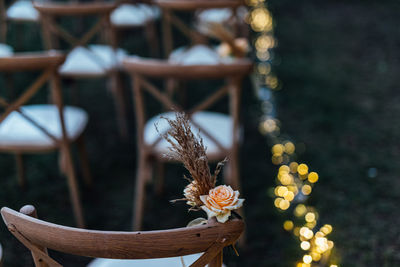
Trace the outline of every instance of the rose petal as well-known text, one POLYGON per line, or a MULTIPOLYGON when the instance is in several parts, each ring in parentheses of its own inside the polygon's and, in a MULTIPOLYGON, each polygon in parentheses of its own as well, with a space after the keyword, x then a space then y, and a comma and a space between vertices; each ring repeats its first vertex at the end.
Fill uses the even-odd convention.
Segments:
POLYGON ((201 206, 201 207, 207 214, 209 220, 211 218, 217 216, 217 213, 214 212, 209 209, 205 206, 201 206))
POLYGON ((222 213, 218 214, 216 217, 217 221, 221 223, 225 223, 229 218, 231 214, 231 213, 230 209, 229 211, 222 213))
POLYGON ((230 210, 235 210, 241 207, 242 207, 243 203, 245 199, 238 199, 238 201, 233 205, 224 207, 225 209, 230 210))

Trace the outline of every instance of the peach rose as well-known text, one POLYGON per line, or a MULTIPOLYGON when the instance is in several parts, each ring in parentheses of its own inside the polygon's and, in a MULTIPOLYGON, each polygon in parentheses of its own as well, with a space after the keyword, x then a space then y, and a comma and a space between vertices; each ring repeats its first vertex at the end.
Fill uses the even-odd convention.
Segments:
POLYGON ((237 209, 241 207, 245 199, 239 199, 239 191, 235 191, 229 186, 223 185, 222 185, 210 190, 208 195, 204 195, 200 196, 200 200, 205 204, 201 208, 208 214, 208 218, 215 217, 219 221, 217 222, 223 223, 227 221, 231 214, 231 210, 237 209))

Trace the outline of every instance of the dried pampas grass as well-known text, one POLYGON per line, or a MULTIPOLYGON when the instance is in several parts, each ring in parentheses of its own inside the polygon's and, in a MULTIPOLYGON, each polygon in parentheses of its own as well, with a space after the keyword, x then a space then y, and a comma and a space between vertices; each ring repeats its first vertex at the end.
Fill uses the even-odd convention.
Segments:
POLYGON ((192 132, 188 116, 182 112, 177 112, 175 120, 173 120, 163 117, 162 118, 168 121, 170 128, 167 132, 160 135, 171 145, 170 150, 172 153, 171 157, 182 162, 184 166, 190 173, 190 177, 184 177, 190 182, 184 191, 185 198, 180 200, 186 200, 189 205, 192 206, 192 209, 196 209, 203 205, 202 201, 200 199, 200 195, 208 195, 210 190, 215 187, 217 177, 227 159, 221 162, 219 162, 213 175, 211 174, 206 153, 206 149, 200 136, 200 135, 195 136, 192 132))

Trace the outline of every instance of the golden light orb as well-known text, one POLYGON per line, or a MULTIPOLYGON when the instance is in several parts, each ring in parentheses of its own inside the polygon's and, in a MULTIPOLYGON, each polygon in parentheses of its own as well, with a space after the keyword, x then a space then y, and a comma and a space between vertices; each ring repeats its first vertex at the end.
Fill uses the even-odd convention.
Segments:
POLYGON ((292 191, 289 191, 285 192, 283 196, 285 200, 290 201, 292 201, 293 200, 295 195, 294 194, 292 191))
POLYGON ((300 245, 301 249, 305 250, 309 250, 311 246, 309 242, 307 241, 302 241, 300 245))
POLYGON ((306 225, 308 228, 312 229, 316 226, 317 222, 315 219, 313 222, 307 222, 306 225))
POLYGON ((280 166, 279 171, 281 173, 289 173, 290 171, 290 170, 289 166, 285 165, 281 165, 283 166, 280 166))
POLYGON ((307 239, 311 239, 313 236, 313 231, 312 230, 308 230, 305 234, 304 237, 307 239))
POLYGON ((278 186, 277 189, 277 195, 281 197, 284 197, 285 193, 289 192, 288 191, 287 187, 283 186, 278 186))
POLYGON ((266 8, 260 7, 261 8, 256 8, 251 12, 250 17, 250 23, 253 30, 257 32, 265 31, 269 31, 272 30, 272 17, 270 13, 266 8))
POLYGON ((275 89, 279 86, 278 85, 279 82, 277 77, 272 75, 268 75, 265 80, 266 85, 270 87, 271 89, 275 89))
POLYGON ((283 225, 283 228, 287 231, 291 231, 293 229, 294 225, 292 221, 290 220, 286 220, 283 225))
POLYGON ((255 46, 256 50, 261 52, 265 52, 274 47, 275 43, 275 42, 274 38, 270 35, 262 35, 258 37, 255 42, 255 46))
POLYGON ((289 164, 290 172, 293 173, 297 173, 298 165, 298 163, 296 162, 292 162, 289 164))
POLYGON ((301 175, 306 175, 308 172, 308 167, 307 165, 303 163, 303 164, 298 165, 297 172, 301 175))
POLYGON ((300 227, 296 227, 293 229, 293 233, 295 236, 299 236, 300 234, 300 227))
POLYGON ((280 198, 276 198, 274 201, 274 205, 278 208, 279 208, 280 202, 284 199, 280 198))
POLYGON ((275 144, 272 148, 271 150, 272 154, 281 155, 283 154, 284 150, 284 146, 281 144, 275 144))
POLYGON ((295 151, 295 146, 292 142, 288 141, 289 142, 286 142, 284 146, 285 146, 285 152, 290 155, 294 153, 295 151))
POLYGON ((311 251, 311 254, 313 261, 317 262, 318 261, 321 259, 321 254, 313 251, 312 253, 311 251))
POLYGON ((290 174, 286 173, 283 173, 280 177, 280 179, 279 179, 282 184, 285 185, 289 185, 293 183, 293 178, 290 174))
POLYGON ((283 159, 283 157, 279 154, 274 154, 271 159, 271 160, 274 165, 278 165, 282 163, 283 159))
POLYGON ((318 181, 319 177, 317 173, 315 172, 310 172, 308 175, 308 181, 311 183, 316 183, 318 181))
POLYGON ((282 199, 279 203, 279 208, 283 210, 287 210, 290 206, 290 202, 284 199, 282 199))
POLYGON ((311 222, 315 221, 316 216, 315 215, 313 212, 308 212, 305 216, 306 223, 307 222, 311 222))
POLYGON ((311 255, 304 255, 303 258, 303 262, 307 264, 310 264, 312 262, 312 258, 311 255))
POLYGON ((331 225, 327 224, 326 224, 319 230, 321 231, 326 235, 330 234, 332 232, 333 228, 331 225))
POLYGON ((307 195, 311 194, 312 190, 312 187, 311 186, 306 184, 305 186, 304 184, 301 190, 304 195, 307 195))
POLYGON ((298 204, 295 209, 294 212, 295 216, 299 217, 304 215, 305 214, 307 210, 304 204, 298 204))

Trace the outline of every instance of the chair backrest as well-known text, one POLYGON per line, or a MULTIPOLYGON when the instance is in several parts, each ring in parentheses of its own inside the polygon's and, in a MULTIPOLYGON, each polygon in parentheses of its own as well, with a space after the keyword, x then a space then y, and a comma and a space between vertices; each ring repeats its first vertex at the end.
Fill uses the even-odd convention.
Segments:
MULTIPOLYGON (((132 77, 132 87, 135 105, 137 126, 138 145, 143 147, 144 143, 143 132, 147 118, 145 104, 143 98, 143 92, 147 92, 167 110, 174 111, 185 111, 189 117, 196 112, 210 109, 214 105, 222 98, 228 96, 230 104, 229 111, 233 122, 232 126, 233 140, 238 140, 239 120, 239 113, 241 84, 243 79, 250 71, 252 67, 251 61, 246 59, 241 59, 231 64, 199 65, 183 65, 161 60, 149 60, 131 57, 123 60, 123 67, 132 77), (193 103, 191 108, 185 108, 175 102, 173 93, 176 88, 175 82, 181 80, 202 80, 204 79, 225 79, 226 83, 220 88, 211 92, 208 96, 198 99, 193 103), (166 80, 167 89, 164 90, 159 88, 148 79, 151 78, 157 78, 166 80)), ((219 148, 219 153, 210 157, 220 158, 229 154, 221 143, 208 131, 192 120, 190 121, 219 148)), ((160 142, 162 137, 161 136, 151 145, 154 146, 160 142)))
POLYGON ((32 252, 36 266, 62 266, 48 256, 47 249, 55 250, 60 252, 82 256, 103 258, 122 259, 144 259, 181 256, 196 253, 205 252, 191 267, 204 266, 219 257, 224 247, 234 244, 241 234, 244 228, 244 223, 240 220, 235 219, 222 224, 210 219, 206 225, 184 228, 178 228, 169 230, 134 232, 100 231, 80 229, 54 224, 31 217, 37 214, 33 206, 25 206, 18 212, 8 208, 1 208, 2 217, 10 232, 32 252))
POLYGON ((53 49, 57 48, 56 36, 68 43, 71 50, 78 46, 84 46, 98 34, 104 34, 106 38, 103 38, 107 41, 111 40, 111 46, 116 46, 116 44, 112 37, 110 21, 110 13, 118 6, 114 3, 96 2, 85 3, 69 2, 63 3, 45 2, 47 1, 39 2, 34 1, 33 6, 39 11, 43 28, 43 36, 45 45, 47 49, 53 49), (93 16, 98 18, 98 21, 89 29, 79 37, 75 36, 62 27, 57 23, 57 19, 63 17, 86 17, 88 16, 93 16))
MULTIPOLYGON (((0 73, 25 72, 33 72, 40 71, 42 72, 27 89, 22 92, 15 100, 11 102, 0 96, 0 107, 5 110, 0 115, 0 124, 11 114, 15 111, 54 141, 54 145, 57 146, 61 143, 67 142, 64 122, 63 105, 60 81, 57 72, 58 67, 64 62, 65 56, 57 52, 52 51, 48 52, 42 53, 20 54, 9 57, 0 57, 0 73), (63 137, 61 141, 55 137, 44 128, 31 116, 25 113, 20 107, 27 103, 49 82, 51 83, 51 91, 54 103, 57 106, 59 113, 63 137)), ((31 150, 35 150, 33 146, 31 150)))
POLYGON ((0 0, 0 43, 5 43, 6 41, 7 29, 6 12, 6 6, 4 0, 0 0))
MULTIPOLYGON (((154 3, 162 8, 163 21, 162 23, 163 37, 164 53, 167 58, 174 47, 173 40, 174 40, 172 27, 176 28, 176 29, 190 40, 192 44, 204 43, 209 38, 199 31, 199 29, 195 29, 189 26, 177 16, 173 13, 176 11, 190 12, 194 14, 197 11, 205 9, 218 8, 232 8, 232 17, 236 16, 237 8, 244 4, 242 0, 217 0, 213 1, 205 0, 190 1, 182 0, 154 0, 154 3)), ((223 35, 217 37, 221 38, 230 43, 235 36, 230 36, 226 31, 223 35)))

